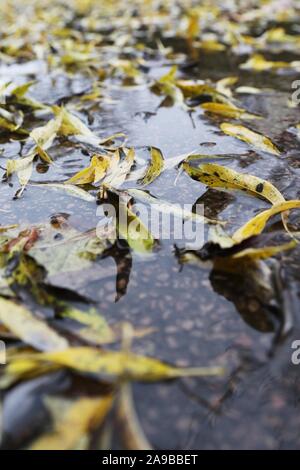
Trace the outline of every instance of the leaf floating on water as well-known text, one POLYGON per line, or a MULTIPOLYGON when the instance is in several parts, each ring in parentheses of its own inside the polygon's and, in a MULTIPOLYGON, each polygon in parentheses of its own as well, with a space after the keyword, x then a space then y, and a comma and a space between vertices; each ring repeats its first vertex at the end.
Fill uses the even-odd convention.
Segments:
POLYGON ((162 153, 159 149, 154 147, 150 147, 150 151, 151 161, 147 169, 145 174, 139 181, 139 183, 145 186, 148 185, 154 181, 161 173, 164 167, 164 159, 162 153))
POLYGON ((282 154, 279 150, 272 142, 269 138, 255 132, 243 126, 226 123, 222 123, 220 127, 222 131, 226 134, 239 139, 247 143, 260 150, 278 156, 282 154))
POLYGON ((110 166, 110 170, 104 179, 104 183, 109 185, 115 188, 119 188, 123 184, 127 177, 134 163, 135 157, 135 152, 133 148, 125 149, 125 157, 122 162, 118 166, 117 164, 119 161, 119 151, 115 152, 116 159, 113 165, 110 166))
POLYGON ((151 450, 152 447, 145 435, 138 418, 134 405, 132 390, 130 383, 125 382, 121 384, 118 400, 118 410, 117 408, 119 425, 121 430, 122 442, 127 450, 151 450))
POLYGON ((38 127, 33 129, 30 133, 30 137, 33 139, 37 146, 42 148, 43 150, 47 150, 52 144, 59 130, 61 125, 62 118, 63 117, 59 116, 49 121, 43 126, 38 127))
POLYGON ((232 255, 231 259, 236 260, 240 260, 241 258, 246 259, 257 260, 261 260, 269 258, 281 253, 285 251, 293 249, 298 243, 294 240, 287 243, 275 246, 266 246, 259 248, 248 248, 244 249, 233 255, 232 255))
POLYGON ((246 110, 227 104, 219 103, 205 103, 201 105, 203 109, 210 113, 216 114, 230 118, 241 119, 261 119, 261 116, 256 115, 248 113, 246 110))
POLYGON ((29 354, 20 358, 17 356, 11 357, 8 366, 8 372, 12 374, 19 370, 18 361, 25 368, 27 363, 27 374, 31 369, 32 373, 39 363, 51 363, 57 366, 69 368, 80 373, 93 374, 106 377, 146 382, 175 379, 182 377, 196 377, 222 375, 225 370, 221 367, 204 367, 186 368, 174 367, 153 358, 139 355, 130 352, 110 351, 104 351, 87 347, 74 347, 57 352, 29 354))
POLYGON ((26 307, 17 304, 12 301, 0 297, 0 321, 12 332, 20 339, 39 350, 43 351, 62 350, 68 347, 68 341, 65 339, 49 327, 46 322, 35 317, 26 307))
POLYGON ((202 81, 196 82, 189 80, 177 80, 176 83, 177 87, 182 91, 185 97, 196 98, 199 96, 208 97, 206 101, 210 101, 232 105, 231 100, 229 97, 222 93, 211 85, 206 83, 202 81))
POLYGON ((240 65, 240 68, 244 70, 253 70, 259 72, 272 71, 282 69, 294 69, 300 71, 300 61, 285 62, 283 61, 269 61, 265 59, 263 55, 259 54, 255 54, 249 59, 244 63, 240 65))
POLYGON ((6 166, 7 176, 9 176, 13 173, 16 172, 21 186, 25 186, 28 182, 29 181, 32 174, 33 168, 33 161, 35 154, 34 156, 34 153, 26 157, 14 160, 7 160, 6 166))
POLYGON ((67 410, 61 410, 66 406, 56 402, 60 399, 48 397, 46 403, 51 410, 58 408, 59 412, 54 413, 54 428, 52 432, 42 436, 35 441, 30 448, 32 450, 71 450, 86 449, 89 442, 89 434, 100 426, 112 407, 113 401, 113 395, 93 398, 86 397, 77 399, 75 402, 69 402, 67 405, 67 410))
POLYGON ((230 76, 232 77, 228 77, 218 80, 218 82, 216 84, 216 90, 229 98, 233 97, 232 96, 232 92, 230 88, 230 87, 234 85, 238 82, 239 78, 235 76, 230 76))
POLYGON ((104 155, 94 155, 91 160, 89 167, 85 168, 77 173, 65 183, 69 183, 81 185, 91 183, 96 183, 103 179, 110 166, 110 161, 108 156, 104 155))
POLYGON ((182 164, 183 169, 193 178, 211 187, 221 187, 227 189, 233 189, 240 190, 265 199, 274 204, 280 203, 285 201, 283 195, 269 182, 258 177, 243 173, 239 173, 227 167, 212 163, 201 164, 197 167, 193 167, 186 162, 182 164))
POLYGON ((275 204, 272 208, 268 209, 257 215, 251 219, 234 233, 232 237, 235 242, 238 243, 249 237, 260 234, 264 229, 267 223, 271 217, 280 213, 296 208, 300 208, 300 200, 291 200, 275 204))
POLYGON ((83 311, 76 308, 70 307, 65 307, 59 314, 60 317, 67 318, 74 320, 82 325, 82 328, 79 329, 78 335, 82 338, 89 341, 93 342, 95 344, 105 344, 113 342, 115 339, 115 335, 103 316, 99 314, 96 310, 91 308, 87 311, 83 311))
POLYGON ((56 117, 59 121, 60 125, 59 128, 59 132, 62 136, 77 135, 82 135, 94 137, 93 133, 79 118, 70 112, 66 108, 55 106, 52 107, 53 111, 56 115, 56 117))

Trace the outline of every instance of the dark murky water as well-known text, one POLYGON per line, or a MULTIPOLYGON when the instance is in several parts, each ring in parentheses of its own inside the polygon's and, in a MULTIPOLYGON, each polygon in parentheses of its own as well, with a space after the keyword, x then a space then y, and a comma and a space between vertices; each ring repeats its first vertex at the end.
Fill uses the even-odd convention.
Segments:
MULTIPOLYGON (((299 296, 299 249, 284 255, 275 262, 284 267, 286 283, 284 292, 290 301, 294 324, 293 337, 289 337, 274 350, 273 345, 281 320, 262 307, 254 292, 248 291, 243 279, 220 279, 210 266, 180 266, 171 243, 162 242, 158 252, 146 259, 133 254, 132 267, 126 295, 116 302, 116 267, 112 258, 97 261, 94 273, 83 272, 81 279, 65 278, 59 280, 65 286, 76 284, 78 292, 91 296, 110 323, 127 319, 137 327, 154 327, 154 333, 134 342, 134 350, 179 365, 224 365, 228 371, 223 378, 186 379, 172 383, 134 386, 135 403, 146 435, 156 448, 203 449, 256 448, 263 449, 296 448, 300 446, 300 369, 291 365, 291 343, 293 338, 300 338, 299 312, 296 307, 299 296)), ((145 88, 111 89, 111 98, 118 102, 112 106, 106 104, 92 111, 92 127, 102 136, 121 131, 128 135, 128 144, 135 146, 153 145, 160 148, 166 158, 194 150, 208 154, 236 154, 236 157, 224 162, 233 168, 265 178, 274 183, 287 199, 299 199, 299 166, 300 144, 286 129, 299 120, 299 110, 286 108, 294 76, 248 75, 244 73, 239 84, 268 88, 266 94, 241 97, 242 103, 252 112, 258 112, 268 117, 263 122, 255 121, 255 129, 270 136, 284 152, 281 158, 251 151, 248 146, 220 133, 217 124, 222 121, 206 117, 200 109, 191 116, 176 107, 156 109, 161 100, 145 88), (143 112, 155 113, 145 122, 143 112)), ((82 231, 97 225, 96 207, 58 191, 29 187, 21 200, 11 200, 17 188, 3 182, 0 187, 2 205, 1 220, 3 224, 17 222, 23 224, 43 222, 59 212, 69 213, 71 223, 82 231)), ((5 429, 10 447, 17 447, 24 437, 24 430, 17 432, 18 424, 27 420, 30 428, 28 436, 41 428, 46 416, 40 400, 43 393, 71 392, 78 387, 86 387, 67 373, 57 373, 53 376, 36 379, 18 386, 7 394, 4 406, 5 429), (21 411, 16 417, 13 411, 17 406, 21 411)), ((182 174, 175 185, 176 170, 170 170, 163 173, 150 187, 151 194, 172 202, 193 203, 200 198, 218 211, 220 205, 219 217, 230 221, 229 228, 237 227, 267 205, 262 201, 235 193, 233 197, 210 190, 182 174)), ((57 164, 44 173, 34 172, 33 181, 62 181, 87 165, 88 157, 70 147, 60 146, 50 152, 57 164)), ((59 77, 54 85, 47 77, 34 89, 36 98, 54 101, 86 86, 80 77, 73 80, 59 77)), ((238 73, 235 62, 212 55, 205 58, 201 67, 192 69, 192 77, 214 79, 238 73)), ((0 144, 4 151, 1 161, 20 152, 20 143, 0 144)), ((159 75, 163 69, 159 65, 150 72, 159 75)))

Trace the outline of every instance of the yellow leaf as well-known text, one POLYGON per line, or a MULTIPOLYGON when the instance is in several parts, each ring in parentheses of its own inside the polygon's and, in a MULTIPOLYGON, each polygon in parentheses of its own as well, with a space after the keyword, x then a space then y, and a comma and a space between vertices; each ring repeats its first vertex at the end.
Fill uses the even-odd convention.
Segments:
POLYGON ((46 322, 37 318, 25 307, 14 302, 0 297, 0 321, 12 332, 20 339, 21 339, 26 343, 42 351, 61 350, 68 346, 67 340, 65 339, 49 327, 46 322))
POLYGON ((162 153, 159 149, 154 147, 150 147, 151 162, 150 163, 147 169, 145 174, 139 181, 139 183, 145 186, 153 182, 161 173, 163 169, 164 165, 164 159, 162 153))
POLYGON ((240 68, 246 70, 252 70, 260 72, 267 71, 289 68, 293 68, 300 71, 300 61, 287 62, 281 61, 269 61, 264 58, 261 54, 254 54, 249 60, 244 63, 240 65, 240 68))
POLYGON ((103 316, 99 314, 95 309, 89 309, 88 311, 84 311, 71 307, 66 307, 58 314, 62 317, 68 318, 80 323, 83 326, 76 334, 81 337, 96 344, 101 344, 110 343, 115 340, 115 335, 103 316))
POLYGON ((205 82, 197 82, 189 80, 177 80, 176 85, 183 93, 185 97, 195 97, 203 95, 206 96, 210 96, 214 102, 226 103, 231 104, 230 98, 212 86, 204 83, 205 82))
POLYGON ((216 90, 229 98, 233 97, 232 96, 232 93, 230 88, 231 86, 236 84, 238 80, 238 77, 232 76, 230 77, 226 77, 222 79, 217 81, 216 86, 216 90))
MULTIPOLYGON (((67 406, 67 410, 61 415, 56 417, 53 431, 37 439, 31 447, 31 450, 74 450, 86 447, 87 440, 89 433, 101 425, 111 408, 113 401, 113 396, 110 395, 99 398, 80 398, 67 406)), ((57 407, 60 409, 66 405, 57 404, 57 398, 47 398, 47 404, 50 409, 57 407)))
POLYGON ((286 201, 276 204, 271 208, 264 211, 251 219, 244 225, 236 231, 232 237, 235 242, 238 243, 249 237, 260 234, 264 229, 268 221, 271 217, 275 215, 291 209, 300 208, 300 200, 292 200, 290 201, 286 201))
POLYGON ((44 150, 47 150, 52 144, 60 128, 61 124, 62 117, 60 115, 54 119, 51 119, 46 125, 42 126, 36 128, 31 131, 30 136, 35 142, 36 144, 44 150))
POLYGON ((118 233, 119 237, 125 239, 133 251, 141 253, 146 253, 151 252, 154 246, 155 242, 152 235, 147 228, 136 214, 127 207, 127 203, 120 201, 119 207, 118 228, 118 233))
POLYGON ((247 111, 241 108, 238 108, 228 104, 218 103, 205 103, 201 105, 203 109, 204 109, 208 112, 220 115, 231 118, 252 119, 261 119, 261 117, 253 114, 247 113, 247 111))
POLYGON ((24 187, 28 182, 31 176, 33 168, 33 164, 32 163, 35 155, 33 152, 31 155, 19 159, 13 160, 7 160, 6 164, 6 168, 7 174, 8 176, 15 172, 16 172, 20 183, 24 187))
POLYGON ((114 163, 110 168, 110 170, 104 180, 105 184, 107 184, 115 188, 120 187, 126 179, 129 172, 134 163, 135 157, 135 152, 133 148, 125 149, 126 155, 122 162, 118 165, 117 164, 119 160, 119 153, 118 149, 115 153, 115 159, 114 163))
POLYGON ((94 155, 91 160, 89 167, 86 168, 80 171, 68 180, 67 179, 66 183, 78 184, 79 185, 91 183, 96 183, 104 177, 106 173, 110 166, 110 162, 109 157, 101 155, 94 155))
POLYGON ((205 163, 201 164, 196 168, 191 166, 186 161, 182 165, 183 169, 193 178, 211 187, 221 187, 227 189, 235 189, 245 191, 249 193, 263 198, 274 204, 286 201, 285 200, 281 193, 269 182, 258 177, 243 173, 239 173, 229 168, 213 163, 205 163))
POLYGON ((48 363, 62 367, 66 367, 81 373, 93 374, 113 378, 117 377, 129 380, 143 381, 147 382, 172 379, 190 376, 211 376, 223 374, 224 370, 220 367, 209 367, 179 368, 171 366, 156 359, 135 354, 130 352, 114 351, 104 351, 88 347, 74 347, 57 352, 29 354, 20 358, 18 355, 10 358, 7 368, 9 373, 13 375, 20 370, 19 363, 22 367, 22 371, 26 367, 26 373, 33 372, 40 363, 48 363))
POLYGON ((93 137, 95 137, 92 132, 79 118, 68 111, 64 108, 61 108, 57 106, 53 106, 52 109, 56 116, 60 121, 59 134, 64 136, 75 135, 83 135, 93 137))
POLYGON ((222 123, 220 127, 223 132, 228 135, 232 136, 241 140, 251 145, 260 150, 277 156, 281 154, 278 148, 274 145, 270 139, 247 128, 243 126, 226 123, 222 123))
POLYGON ((292 240, 291 242, 275 246, 267 246, 259 248, 250 248, 242 250, 235 254, 229 258, 236 260, 243 258, 248 258, 252 260, 259 260, 268 258, 287 250, 293 249, 297 244, 296 240, 292 240))

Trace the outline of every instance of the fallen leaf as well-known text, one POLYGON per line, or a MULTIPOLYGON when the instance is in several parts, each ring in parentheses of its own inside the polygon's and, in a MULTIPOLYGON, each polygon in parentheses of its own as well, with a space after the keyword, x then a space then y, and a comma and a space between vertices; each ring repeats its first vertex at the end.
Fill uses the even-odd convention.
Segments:
POLYGON ((239 173, 227 167, 212 163, 205 163, 201 164, 197 167, 192 167, 187 161, 182 164, 183 169, 193 178, 211 187, 221 187, 227 189, 233 189, 240 190, 265 199, 274 204, 285 202, 283 195, 269 182, 258 177, 243 173, 239 173))
POLYGON ((260 234, 264 229, 267 223, 271 217, 275 215, 291 209, 300 208, 300 200, 291 200, 289 201, 285 201, 280 203, 276 203, 273 207, 262 212, 251 219, 234 233, 232 237, 235 242, 239 243, 243 240, 252 236, 260 234))
POLYGON ((204 367, 186 368, 174 367, 155 359, 135 354, 130 352, 108 351, 104 351, 87 347, 76 347, 57 352, 28 354, 21 357, 17 356, 11 356, 7 366, 7 373, 13 375, 17 373, 21 370, 26 373, 33 372, 40 363, 49 363, 57 366, 69 368, 77 372, 96 375, 113 378, 121 378, 125 380, 132 380, 146 382, 175 379, 175 378, 195 376, 196 377, 221 375, 224 371, 222 367, 204 367))
POLYGON ((253 146, 259 150, 279 156, 281 153, 279 150, 272 142, 269 138, 255 132, 243 126, 226 123, 222 123, 220 127, 222 131, 226 134, 239 139, 253 146))
POLYGON ((71 401, 65 406, 66 404, 57 403, 58 398, 48 397, 46 403, 52 411, 54 407, 60 410, 54 420, 54 427, 53 431, 38 438, 30 447, 31 450, 73 450, 84 449, 87 447, 89 434, 101 425, 111 408, 113 403, 113 395, 93 398, 86 397, 80 398, 71 403, 71 401))
POLYGON ((154 147, 150 147, 150 151, 151 161, 144 175, 138 182, 144 186, 148 185, 154 181, 161 173, 164 167, 164 159, 162 153, 159 149, 154 147))
POLYGON ((68 341, 61 336, 48 326, 46 322, 34 316, 27 308, 12 301, 0 297, 0 319, 3 324, 20 339, 39 350, 43 351, 58 350, 62 350, 68 347, 68 341))
POLYGON ((241 108, 235 107, 231 105, 227 104, 219 103, 205 103, 201 105, 201 106, 204 110, 210 113, 221 115, 229 118, 242 119, 261 119, 261 117, 260 116, 248 113, 247 111, 241 108))

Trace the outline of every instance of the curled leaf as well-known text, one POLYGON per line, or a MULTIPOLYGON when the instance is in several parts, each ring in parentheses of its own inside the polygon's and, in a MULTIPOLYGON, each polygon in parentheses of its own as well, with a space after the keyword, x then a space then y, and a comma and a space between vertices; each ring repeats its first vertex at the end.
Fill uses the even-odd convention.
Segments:
POLYGON ((145 174, 139 181, 139 183, 145 186, 153 182, 161 173, 164 167, 164 159, 162 153, 159 149, 154 147, 150 147, 150 151, 151 161, 147 169, 145 174))
POLYGON ((235 242, 238 243, 245 239, 250 237, 261 233, 265 227, 268 221, 271 217, 275 215, 291 209, 300 208, 300 200, 291 200, 289 201, 285 201, 274 205, 273 207, 262 212, 251 219, 234 233, 232 237, 235 242))

